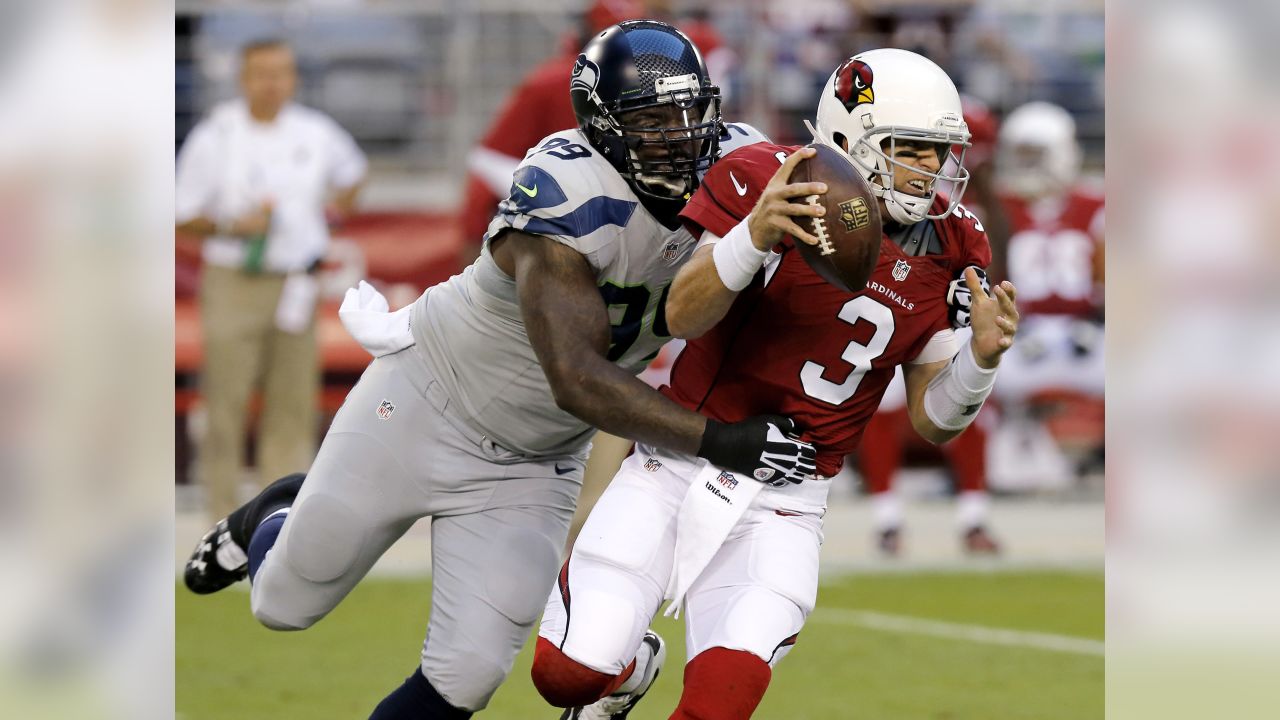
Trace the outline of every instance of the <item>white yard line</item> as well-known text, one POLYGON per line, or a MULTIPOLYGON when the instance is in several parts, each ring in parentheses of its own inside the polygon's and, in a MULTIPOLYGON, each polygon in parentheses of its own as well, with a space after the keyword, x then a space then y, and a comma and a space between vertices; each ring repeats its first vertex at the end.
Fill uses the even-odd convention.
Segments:
POLYGON ((946 622, 874 612, 832 608, 818 608, 810 615, 809 622, 860 627, 878 631, 922 635, 984 644, 1031 648, 1040 650, 1103 657, 1106 645, 1102 641, 1077 637, 946 622))

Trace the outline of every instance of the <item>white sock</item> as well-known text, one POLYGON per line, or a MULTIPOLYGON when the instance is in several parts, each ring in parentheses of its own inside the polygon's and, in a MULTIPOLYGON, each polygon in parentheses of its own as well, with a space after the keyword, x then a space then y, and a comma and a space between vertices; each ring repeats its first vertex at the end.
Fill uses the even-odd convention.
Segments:
POLYGON ((958 494, 956 509, 956 522, 961 531, 965 532, 986 523, 990 504, 990 499, 988 493, 984 491, 965 491, 958 494))
POLYGON ((903 521, 902 504, 894 491, 890 490, 880 493, 873 494, 871 498, 873 522, 877 531, 881 531, 901 527, 903 521))

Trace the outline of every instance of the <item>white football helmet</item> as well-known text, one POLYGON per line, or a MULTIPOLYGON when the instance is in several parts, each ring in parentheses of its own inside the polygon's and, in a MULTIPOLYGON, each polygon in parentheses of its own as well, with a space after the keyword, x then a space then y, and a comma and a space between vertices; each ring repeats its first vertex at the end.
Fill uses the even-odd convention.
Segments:
POLYGON ((1003 190, 1025 198, 1034 198, 1062 193, 1074 183, 1080 170, 1081 154, 1077 139, 1074 119, 1065 109, 1052 103, 1037 101, 1019 106, 1007 116, 1000 130, 997 158, 997 176, 1003 190))
POLYGON ((955 211, 970 177, 963 165, 964 150, 969 144, 970 134, 963 118, 960 98, 953 82, 939 66, 919 54, 899 49, 877 49, 861 53, 843 62, 826 82, 817 110, 816 127, 808 125, 817 140, 845 152, 842 142, 847 144, 848 154, 868 180, 874 193, 883 199, 891 219, 908 225, 928 218, 937 219, 955 211), (896 141, 923 141, 939 144, 939 173, 925 173, 894 159, 896 141), (919 196, 895 190, 893 179, 897 166, 932 177, 924 195, 919 196), (930 213, 935 196, 942 190, 949 203, 942 213, 930 213))

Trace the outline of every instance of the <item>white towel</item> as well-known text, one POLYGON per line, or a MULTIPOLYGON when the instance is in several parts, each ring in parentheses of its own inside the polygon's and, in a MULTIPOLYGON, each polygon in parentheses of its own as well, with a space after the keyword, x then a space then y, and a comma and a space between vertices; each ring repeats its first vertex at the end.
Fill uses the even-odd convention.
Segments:
POLYGON ((414 341, 410 328, 411 304, 391 313, 387 300, 370 284, 361 279, 357 288, 349 288, 339 309, 340 320, 351 336, 367 351, 375 357, 397 352, 413 345, 414 341))
POLYGON ((674 563, 666 594, 671 601, 663 615, 678 617, 686 594, 724 542, 733 528, 765 485, 754 480, 724 471, 702 460, 678 512, 674 563))
POLYGON ((303 332, 312 325, 319 293, 319 285, 315 276, 307 273, 295 272, 287 275, 276 309, 275 322, 277 328, 286 333, 298 334, 303 332))

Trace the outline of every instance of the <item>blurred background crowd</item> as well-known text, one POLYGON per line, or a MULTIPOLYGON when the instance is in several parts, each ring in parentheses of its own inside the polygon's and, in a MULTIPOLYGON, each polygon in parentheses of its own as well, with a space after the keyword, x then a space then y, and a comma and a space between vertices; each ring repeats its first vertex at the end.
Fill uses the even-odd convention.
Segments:
MULTIPOLYGON (((592 34, 624 18, 653 17, 675 23, 698 44, 724 94, 724 118, 753 124, 781 144, 808 142, 804 125, 829 74, 843 58, 868 49, 893 45, 925 54, 947 70, 961 91, 974 140, 965 161, 975 177, 964 202, 985 223, 995 250, 993 278, 1009 277, 1021 286, 1025 312, 1057 316, 1045 334, 1027 333, 1024 361, 1001 382, 1012 387, 962 439, 941 451, 915 439, 894 389, 841 486, 873 496, 880 551, 897 554, 904 511, 892 487, 897 483, 908 497, 960 497, 957 519, 969 551, 995 553, 1000 546, 986 531, 986 492, 1101 500, 1103 427, 1102 175, 1104 142, 1103 11, 1101 0, 1066 0, 1045 4, 1006 0, 899 2, 827 0, 713 3, 696 0, 588 0, 537 3, 481 0, 465 3, 290 3, 182 2, 176 10, 175 136, 179 148, 200 118, 241 92, 242 48, 267 37, 286 41, 297 59, 297 102, 325 112, 352 135, 370 162, 356 213, 330 213, 332 239, 318 271, 321 308, 316 321, 323 373, 321 415, 328 419, 368 360, 338 325, 334 307, 347 287, 364 277, 383 289, 397 308, 473 260, 498 200, 508 194, 514 164, 545 135, 575 124, 567 99, 568 74, 578 49, 592 34), (1007 128, 1004 120, 1021 107, 1023 118, 1007 128)), ((179 240, 176 269, 177 478, 180 485, 196 485, 207 419, 201 400, 200 244, 179 240)), ((252 418, 244 461, 253 466, 252 418)), ((183 495, 198 507, 200 493, 183 495)))

